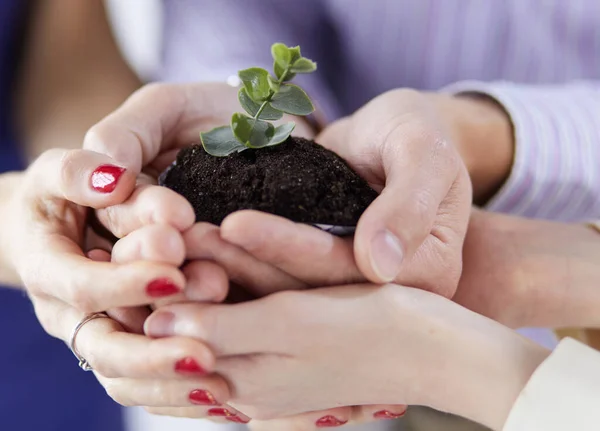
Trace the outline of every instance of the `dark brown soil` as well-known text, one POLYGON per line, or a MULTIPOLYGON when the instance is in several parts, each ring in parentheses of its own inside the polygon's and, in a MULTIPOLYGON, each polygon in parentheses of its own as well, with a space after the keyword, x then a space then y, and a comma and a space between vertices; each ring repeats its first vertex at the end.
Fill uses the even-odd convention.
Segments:
POLYGON ((162 178, 162 184, 185 196, 194 206, 197 221, 206 221, 218 225, 230 213, 243 209, 254 209, 282 216, 297 222, 346 226, 354 226, 365 209, 376 198, 377 193, 336 154, 313 142, 299 138, 291 138, 278 146, 255 150, 251 149, 222 158, 208 155, 199 144, 185 149, 179 153, 176 163, 162 178))

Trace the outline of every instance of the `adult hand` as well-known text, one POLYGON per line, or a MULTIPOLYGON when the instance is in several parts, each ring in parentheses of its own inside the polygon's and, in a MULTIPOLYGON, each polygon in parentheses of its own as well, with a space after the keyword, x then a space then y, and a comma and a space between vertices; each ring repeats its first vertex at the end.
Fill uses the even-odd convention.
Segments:
MULTIPOLYGON (((110 157, 82 150, 72 151, 52 150, 45 153, 23 173, 2 177, 13 186, 5 206, 0 250, 10 250, 6 257, 22 280, 40 321, 47 332, 68 343, 74 327, 89 313, 102 311, 116 307, 124 316, 125 326, 110 318, 92 320, 82 327, 76 338, 77 349, 90 364, 109 394, 119 402, 126 405, 165 406, 190 406, 203 404, 204 414, 228 398, 228 384, 216 376, 210 375, 215 359, 209 349, 200 342, 181 337, 164 340, 153 340, 140 334, 143 322, 150 310, 117 308, 144 305, 165 298, 184 298, 185 276, 177 269, 186 255, 179 231, 167 226, 149 226, 120 240, 113 249, 113 263, 106 251, 96 250, 85 254, 86 207, 99 208, 124 201, 134 187, 135 175, 116 165, 110 157), (160 384, 161 391, 152 390, 160 384)), ((237 415, 238 420, 247 420, 245 416, 237 415)), ((223 273, 222 283, 227 282, 223 273)))
POLYGON ((369 280, 376 282, 399 280, 406 284, 450 296, 454 293, 461 270, 461 252, 472 200, 469 176, 461 157, 452 139, 452 134, 436 107, 424 94, 409 90, 393 90, 378 96, 351 116, 333 123, 315 140, 340 155, 375 189, 382 193, 363 214, 358 224, 354 240, 354 253, 358 267, 369 280))
MULTIPOLYGON (((233 305, 175 304, 158 309, 145 323, 146 332, 156 337, 184 336, 196 338, 210 345, 217 357, 216 370, 230 382, 233 396, 229 403, 253 418, 270 419, 343 405, 390 404, 419 404, 461 415, 500 430, 514 401, 532 373, 549 352, 497 323, 474 313, 440 296, 422 290, 394 285, 355 285, 313 290, 280 292, 258 300, 233 305)), ((348 418, 338 417, 340 424, 348 418)))
MULTIPOLYGON (((473 209, 463 253, 464 267, 454 300, 472 310, 512 327, 600 327, 597 311, 600 303, 600 292, 597 288, 600 270, 597 264, 600 254, 600 235, 593 229, 581 224, 558 223, 491 213, 473 209)), ((365 281, 354 260, 351 239, 335 237, 319 230, 278 217, 253 211, 241 211, 230 216, 221 224, 219 242, 208 237, 203 246, 190 236, 206 228, 196 225, 186 235, 186 245, 199 256, 211 256, 228 272, 234 274, 242 285, 249 285, 259 292, 272 292, 292 285, 281 274, 294 280, 304 280, 302 288, 341 283, 356 283, 365 281), (206 243, 213 247, 211 252, 205 248, 206 243)))
MULTIPOLYGON (((109 156, 135 174, 144 173, 142 183, 124 205, 116 205, 98 212, 99 220, 117 237, 123 237, 149 222, 168 224, 182 231, 189 228, 194 219, 192 206, 181 196, 169 189, 155 186, 158 175, 175 160, 177 153, 181 148, 199 142, 199 132, 229 123, 233 113, 240 110, 237 94, 238 89, 223 83, 200 83, 196 84, 150 84, 137 91, 119 108, 89 130, 84 141, 84 148, 109 156)), ((300 136, 311 137, 314 132, 303 119, 293 118, 297 124, 296 131, 300 136)), ((289 115, 280 121, 290 120, 289 115)))

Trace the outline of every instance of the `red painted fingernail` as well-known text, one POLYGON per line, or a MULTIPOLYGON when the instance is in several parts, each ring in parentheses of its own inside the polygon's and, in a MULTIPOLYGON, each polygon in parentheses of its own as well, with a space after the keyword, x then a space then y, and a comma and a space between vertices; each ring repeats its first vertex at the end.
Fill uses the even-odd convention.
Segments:
POLYGON ((189 395, 189 399, 191 403, 199 405, 218 405, 218 403, 215 399, 213 395, 209 392, 205 390, 192 390, 189 395))
POLYGON ((151 282, 147 285, 146 290, 147 294, 152 297, 162 297, 172 295, 180 292, 181 291, 179 287, 175 285, 172 281, 166 278, 160 278, 162 279, 157 279, 151 282))
POLYGON ((227 418, 237 416, 228 410, 224 408, 212 408, 207 411, 209 416, 225 417, 227 418))
POLYGON ((190 357, 186 357, 176 362, 175 367, 176 372, 181 373, 188 374, 186 373, 204 375, 208 373, 201 367, 195 359, 190 357))
POLYGON ((376 419, 396 419, 402 417, 406 414, 406 408, 405 410, 399 413, 393 413, 387 410, 383 410, 375 412, 372 416, 376 419))
POLYGON ((227 416, 226 419, 227 420, 231 422, 245 424, 249 422, 249 420, 244 419, 238 416, 227 416))
POLYGON ((124 168, 112 165, 103 165, 94 170, 90 179, 92 189, 101 193, 110 193, 114 191, 120 178, 126 169, 124 168))
POLYGON ((344 425, 348 422, 346 421, 342 421, 331 415, 328 415, 323 417, 316 421, 316 426, 319 427, 335 427, 344 425))

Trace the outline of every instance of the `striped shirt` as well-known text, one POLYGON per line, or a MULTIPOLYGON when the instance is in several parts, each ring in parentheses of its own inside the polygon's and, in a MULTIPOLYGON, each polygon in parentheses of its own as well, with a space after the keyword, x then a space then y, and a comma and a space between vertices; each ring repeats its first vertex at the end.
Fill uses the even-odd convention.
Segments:
POLYGON ((507 110, 515 127, 516 148, 513 169, 506 183, 488 205, 489 210, 557 220, 580 220, 600 217, 600 83, 600 0, 205 0, 165 0, 165 28, 162 66, 158 78, 169 81, 222 80, 251 65, 271 66, 270 45, 275 41, 302 45, 303 54, 319 62, 319 73, 303 77, 302 83, 331 120, 350 113, 375 96, 391 88, 408 87, 425 90, 478 91, 496 98, 507 110))

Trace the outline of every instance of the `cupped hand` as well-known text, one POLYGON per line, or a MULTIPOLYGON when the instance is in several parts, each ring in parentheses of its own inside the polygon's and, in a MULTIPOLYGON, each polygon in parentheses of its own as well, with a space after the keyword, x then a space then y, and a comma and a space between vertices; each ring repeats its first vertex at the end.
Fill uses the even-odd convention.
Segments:
POLYGON ((454 292, 461 272, 461 250, 467 226, 472 197, 469 175, 459 153, 452 140, 452 134, 437 107, 425 94, 410 90, 393 90, 378 96, 355 113, 328 126, 316 141, 343 157, 380 195, 368 208, 359 220, 354 240, 354 253, 360 272, 373 282, 387 282, 399 280, 406 284, 439 293, 450 298, 454 292))
MULTIPOLYGON (((135 176, 106 156, 88 151, 51 150, 45 153, 24 172, 8 178, 14 185, 3 221, 10 228, 3 232, 1 250, 10 250, 10 261, 21 278, 41 323, 48 333, 68 343, 75 327, 87 314, 113 308, 122 314, 125 325, 109 318, 94 319, 82 327, 75 340, 77 350, 87 360, 110 395, 123 405, 166 406, 200 406, 205 415, 229 397, 228 385, 221 377, 209 374, 214 368, 214 355, 201 342, 182 337, 160 340, 153 340, 141 334, 143 321, 150 313, 149 309, 128 307, 145 305, 166 297, 184 299, 185 276, 177 268, 184 259, 183 240, 175 228, 153 226, 124 238, 115 245, 112 263, 108 252, 98 249, 85 253, 87 207, 98 208, 125 201, 135 184, 135 176), (160 257, 154 250, 159 240, 163 249, 160 257), (159 258, 168 252, 169 259, 159 258)), ((248 420, 244 415, 232 415, 241 420, 248 420)))
POLYGON ((37 299, 41 304, 45 301, 59 301, 86 313, 103 311, 112 307, 133 306, 151 303, 159 298, 181 294, 185 284, 184 275, 174 265, 156 264, 139 261, 118 265, 90 260, 85 255, 87 208, 103 208, 125 201, 134 188, 135 174, 118 165, 107 156, 83 150, 50 150, 37 159, 26 171, 13 177, 13 187, 7 207, 9 211, 3 215, 4 226, 9 226, 2 238, 2 250, 10 250, 6 258, 20 277, 30 297, 37 299))
MULTIPOLYGON (((456 294, 452 299, 459 304, 511 327, 600 327, 597 311, 600 300, 600 292, 596 287, 600 275, 597 263, 600 256, 600 234, 586 225, 534 220, 473 209, 463 253, 464 266, 456 294)), ((227 271, 245 275, 246 279, 238 276, 241 282, 253 287, 258 292, 271 292, 292 287, 292 280, 304 280, 302 287, 362 282, 366 281, 355 262, 351 238, 335 237, 319 230, 272 215, 251 211, 244 211, 233 214, 225 220, 220 230, 220 242, 206 238, 213 249, 210 253, 190 235, 206 229, 195 225, 186 238, 187 247, 201 255, 210 255, 227 271)))
MULTIPOLYGON (((499 430, 514 401, 531 374, 547 354, 545 350, 497 323, 474 313, 440 296, 422 290, 394 285, 354 285, 311 290, 280 292, 258 300, 237 304, 173 304, 157 310, 145 323, 146 332, 156 337, 186 336, 199 339, 211 346, 217 358, 215 369, 231 383, 232 392, 231 405, 253 418, 267 419, 347 405, 390 404, 419 404, 462 415, 499 430)), ((340 424, 348 418, 338 417, 340 424)))
MULTIPOLYGON (((149 223, 169 224, 184 232, 195 221, 192 206, 181 196, 166 188, 156 186, 158 175, 174 161, 179 150, 184 147, 200 143, 199 133, 230 123, 232 113, 241 110, 237 97, 238 89, 224 83, 169 84, 160 83, 148 85, 137 91, 118 109, 91 128, 84 139, 84 148, 109 156, 135 174, 141 174, 140 184, 126 203, 98 211, 98 219, 114 235, 120 238, 149 223)), ((296 134, 306 137, 314 135, 311 128, 302 118, 293 118, 296 123, 296 134)), ((287 114, 281 121, 292 120, 287 114)))

